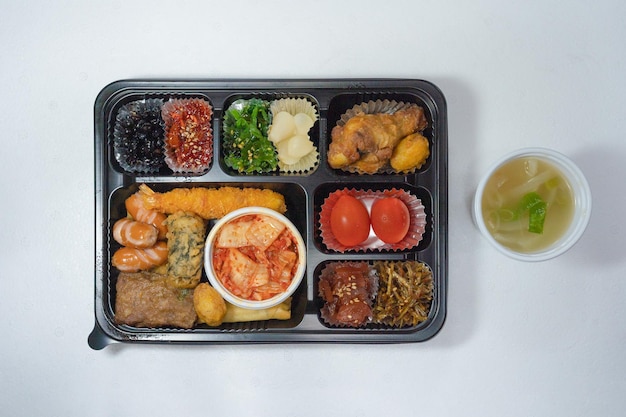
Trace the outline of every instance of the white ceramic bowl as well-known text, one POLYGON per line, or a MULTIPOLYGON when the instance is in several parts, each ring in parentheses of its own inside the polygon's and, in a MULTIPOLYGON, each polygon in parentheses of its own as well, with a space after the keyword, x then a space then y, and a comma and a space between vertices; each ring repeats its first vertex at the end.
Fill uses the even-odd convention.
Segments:
POLYGON ((544 261, 559 256, 568 250, 579 240, 586 228, 591 215, 592 201, 590 188, 584 175, 578 167, 566 156, 553 150, 542 148, 523 148, 510 153, 502 157, 491 166, 479 183, 474 196, 472 211, 474 221, 482 235, 486 239, 500 252, 512 258, 523 261, 544 261), (548 247, 537 252, 525 253, 515 251, 497 242, 488 230, 483 218, 481 205, 483 193, 487 182, 496 170, 506 163, 517 158, 530 156, 545 160, 555 166, 565 175, 571 186, 574 197, 574 213, 571 223, 566 231, 558 240, 548 247))
POLYGON ((295 292, 303 279, 306 268, 306 248, 303 239, 301 235, 293 223, 285 216, 273 210, 261 207, 247 207, 231 212, 217 221, 208 234, 205 247, 204 258, 205 270, 210 283, 222 296, 225 300, 232 304, 243 308, 252 309, 262 309, 272 307, 283 302, 295 292), (239 217, 253 214, 259 214, 271 217, 285 224, 296 240, 299 257, 297 270, 289 286, 286 291, 271 298, 259 301, 250 300, 239 297, 233 294, 225 287, 217 276, 214 269, 212 260, 214 248, 214 242, 218 233, 225 224, 239 217))

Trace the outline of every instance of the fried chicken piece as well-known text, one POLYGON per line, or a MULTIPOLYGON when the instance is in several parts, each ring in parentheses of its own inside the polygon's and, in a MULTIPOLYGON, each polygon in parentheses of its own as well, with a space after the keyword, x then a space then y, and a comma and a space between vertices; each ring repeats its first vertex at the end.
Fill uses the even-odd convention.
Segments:
POLYGON ((170 214, 180 211, 192 212, 206 220, 221 218, 225 215, 237 209, 250 206, 259 206, 268 208, 281 213, 286 213, 286 206, 284 196, 277 192, 268 189, 224 187, 216 188, 204 188, 200 187, 188 188, 176 188, 164 193, 155 192, 144 184, 140 184, 139 192, 145 204, 148 209, 170 214))
POLYGON ((398 111, 392 114, 363 114, 352 117, 342 126, 335 126, 331 133, 331 142, 329 146, 328 161, 331 167, 337 169, 352 166, 363 172, 370 173, 375 173, 387 163, 391 157, 394 148, 401 139, 413 133, 424 130, 428 124, 422 107, 416 105, 398 111))
POLYGON ((192 328, 197 318, 193 302, 193 290, 175 288, 168 285, 166 276, 146 271, 134 273, 120 273, 117 280, 116 288, 115 319, 116 323, 139 327, 172 327, 192 328))

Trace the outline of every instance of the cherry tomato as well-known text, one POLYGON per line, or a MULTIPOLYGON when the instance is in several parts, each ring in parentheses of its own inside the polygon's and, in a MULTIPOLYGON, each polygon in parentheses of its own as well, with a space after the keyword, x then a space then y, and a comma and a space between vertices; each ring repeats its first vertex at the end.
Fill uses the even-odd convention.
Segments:
POLYGON ((331 212, 330 219, 330 225, 331 231, 335 238, 342 244, 346 246, 354 246, 360 244, 368 238, 370 230, 370 224, 368 211, 364 204, 356 198, 350 195, 342 195, 336 202, 331 212))
POLYGON ((400 242, 406 235, 409 229, 410 223, 410 215, 406 204, 399 199, 394 197, 385 197, 374 201, 371 208, 371 222, 373 230, 379 239, 386 243, 392 244, 400 242))

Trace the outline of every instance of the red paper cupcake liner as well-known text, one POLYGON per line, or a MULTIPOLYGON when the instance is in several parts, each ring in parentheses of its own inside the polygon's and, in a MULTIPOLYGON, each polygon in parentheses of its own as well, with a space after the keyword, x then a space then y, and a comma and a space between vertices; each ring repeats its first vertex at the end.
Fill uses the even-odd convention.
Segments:
POLYGON ((352 188, 345 188, 330 193, 322 205, 320 214, 319 225, 322 241, 329 250, 343 253, 347 251, 365 252, 369 250, 374 251, 397 251, 408 250, 417 246, 423 237, 427 221, 424 207, 420 199, 407 191, 394 188, 387 190, 376 191, 368 190, 360 190, 352 188), (409 210, 410 223, 408 232, 402 240, 395 244, 386 243, 378 238, 371 227, 369 237, 359 245, 351 246, 342 245, 334 236, 330 226, 330 218, 333 207, 341 196, 346 194, 355 197, 363 202, 369 213, 374 200, 387 197, 394 197, 399 199, 406 205, 409 210))

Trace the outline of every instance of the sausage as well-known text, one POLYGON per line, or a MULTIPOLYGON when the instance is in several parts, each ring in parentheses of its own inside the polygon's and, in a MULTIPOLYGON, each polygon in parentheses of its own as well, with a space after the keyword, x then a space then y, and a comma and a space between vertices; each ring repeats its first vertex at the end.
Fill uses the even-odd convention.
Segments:
POLYGON ((165 263, 168 257, 168 253, 167 242, 159 241, 152 247, 143 249, 127 247, 123 247, 119 249, 113 254, 112 261, 112 265, 122 272, 136 272, 140 270, 147 270, 165 263))
POLYGON ((158 232, 158 240, 162 240, 166 239, 167 227, 164 223, 167 216, 163 213, 153 210, 147 209, 144 204, 143 199, 137 192, 126 199, 125 206, 128 213, 134 219, 140 222, 150 224, 157 228, 158 232))
POLYGON ((158 239, 158 232, 157 228, 150 224, 132 220, 128 218, 122 218, 115 223, 112 228, 113 238, 119 243, 124 246, 135 248, 148 248, 154 246, 158 239))

